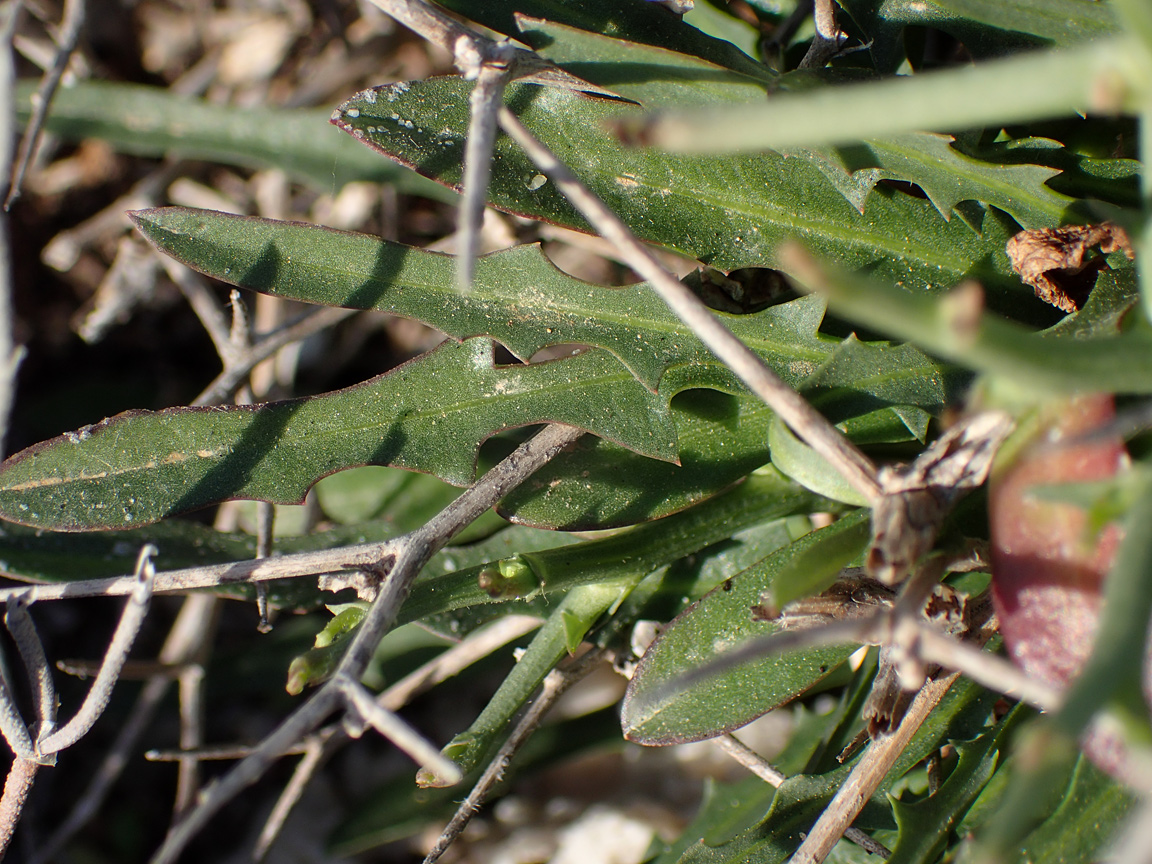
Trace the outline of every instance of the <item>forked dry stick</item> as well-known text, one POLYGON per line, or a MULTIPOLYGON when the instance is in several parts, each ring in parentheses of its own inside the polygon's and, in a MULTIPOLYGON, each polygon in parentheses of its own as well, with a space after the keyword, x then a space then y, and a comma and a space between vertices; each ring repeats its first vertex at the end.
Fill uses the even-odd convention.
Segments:
MULTIPOLYGON (((25 172, 33 157, 43 129, 43 125, 53 98, 77 43, 80 31, 84 24, 86 0, 65 0, 62 16, 57 38, 57 48, 52 67, 46 71, 32 101, 32 115, 27 125, 9 181, 3 208, 7 212, 19 196, 25 172)), ((11 4, 13 16, 19 8, 19 4, 11 4)), ((4 49, 9 50, 7 40, 4 49)))
POLYGON ((512 759, 539 725, 543 718, 564 692, 596 668, 610 653, 604 649, 594 648, 587 652, 566 668, 556 668, 545 677, 539 694, 518 722, 506 741, 491 760, 467 797, 461 804, 424 860, 423 864, 435 864, 464 829, 506 771, 512 759))
MULTIPOLYGON (((741 765, 773 787, 778 788, 787 778, 773 767, 758 754, 733 735, 729 733, 713 740, 730 756, 741 765)), ((849 825, 844 832, 844 837, 872 854, 884 859, 890 858, 891 851, 859 829, 849 825)))
MULTIPOLYGON (((271 765, 315 729, 333 711, 343 707, 346 699, 342 681, 359 681, 381 638, 391 627, 410 590, 413 581, 427 560, 455 535, 584 433, 580 430, 551 424, 519 447, 424 526, 395 541, 389 548, 392 557, 387 577, 335 673, 335 678, 326 683, 302 706, 292 713, 243 760, 215 783, 207 787, 196 807, 172 830, 152 860, 157 864, 174 861, 189 842, 226 803, 262 776, 271 765)), ((386 564, 380 559, 362 565, 379 568, 386 564)))
POLYGON ((809 69, 822 67, 838 53, 848 35, 836 25, 833 0, 814 0, 813 17, 815 25, 815 35, 805 56, 801 61, 798 68, 809 69))
MULTIPOLYGON (((43 864, 54 859, 70 838, 95 815, 115 782, 127 765, 136 745, 172 684, 170 675, 158 674, 149 679, 138 697, 126 721, 93 777, 63 822, 58 823, 50 837, 34 854, 29 864, 43 864)), ((201 653, 202 646, 213 631, 211 624, 219 600, 211 595, 194 593, 187 597, 158 655, 161 666, 183 666, 201 653)))
MULTIPOLYGON (((471 634, 459 643, 391 686, 376 697, 377 705, 396 712, 419 693, 456 674, 510 641, 538 627, 540 620, 526 616, 507 616, 471 634)), ((350 737, 340 724, 333 724, 318 731, 307 739, 303 748, 304 755, 277 801, 262 830, 253 854, 253 860, 263 860, 282 828, 288 816, 319 766, 350 737)))
POLYGON ((876 466, 801 396, 782 381, 772 369, 714 316, 698 297, 664 268, 615 213, 577 178, 575 174, 526 128, 510 110, 501 107, 500 122, 504 130, 601 235, 615 246, 628 265, 651 283, 653 289, 685 325, 759 398, 775 411, 801 439, 831 463, 866 500, 875 501, 881 495, 876 466))
POLYGON ((156 548, 147 544, 137 557, 136 588, 124 609, 100 668, 77 714, 60 729, 56 729, 56 699, 43 649, 24 604, 36 589, 23 589, 26 593, 12 602, 5 620, 36 689, 36 721, 27 725, 16 709, 12 684, 5 664, 1 665, 3 686, 0 690, 0 731, 15 755, 0 804, 0 858, 13 834, 38 766, 54 764, 56 753, 71 746, 86 734, 103 711, 148 609, 154 572, 151 560, 156 548))

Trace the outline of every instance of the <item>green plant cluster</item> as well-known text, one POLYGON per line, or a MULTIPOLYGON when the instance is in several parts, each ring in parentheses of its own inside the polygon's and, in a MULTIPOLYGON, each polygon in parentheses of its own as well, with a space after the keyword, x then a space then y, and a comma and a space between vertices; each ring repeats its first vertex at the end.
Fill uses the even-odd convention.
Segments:
MULTIPOLYGON (((795 714, 795 731, 776 763, 790 778, 776 790, 757 779, 710 784, 697 816, 678 838, 650 850, 654 862, 784 862, 851 769, 834 758, 856 734, 875 661, 844 665, 854 645, 758 659, 677 691, 668 687, 683 673, 776 626, 750 614, 765 590, 791 597, 822 586, 792 584, 799 560, 852 564, 866 545, 868 509, 641 284, 616 290, 586 283, 558 271, 535 245, 480 258, 471 292, 456 292, 452 258, 358 234, 181 207, 134 212, 135 227, 161 252, 228 285, 310 303, 389 312, 441 329, 451 340, 395 370, 342 391, 263 405, 128 413, 28 449, 0 467, 0 552, 9 572, 49 582, 121 574, 143 541, 160 547, 162 568, 246 559, 251 541, 171 518, 234 498, 298 504, 313 487, 335 528, 279 542, 282 553, 381 539, 419 524, 522 435, 514 430, 554 421, 590 433, 505 499, 473 539, 439 553, 419 579, 401 617, 455 637, 506 614, 538 614, 544 621, 483 712, 444 749, 473 778, 549 671, 585 641, 627 654, 636 621, 673 621, 634 678, 623 713, 624 737, 652 746, 715 737, 782 705, 795 714), (578 342, 587 350, 540 364, 496 365, 493 340, 524 362, 545 347, 578 342), (793 701, 815 687, 836 696, 830 712, 793 701), (487 593, 476 581, 482 572, 503 574, 516 588, 487 593), (610 528, 618 532, 586 540, 568 532, 610 528), (812 532, 813 513, 839 517, 812 532)), ((1152 44, 1139 3, 1074 1, 841 0, 837 17, 855 47, 822 69, 792 71, 794 50, 775 69, 755 57, 755 31, 708 5, 684 20, 641 0, 443 3, 453 11, 518 41, 618 99, 519 82, 508 86, 504 103, 644 240, 722 270, 774 268, 796 278, 780 246, 797 242, 829 272, 825 295, 786 294, 758 311, 717 313, 741 339, 860 446, 880 459, 911 460, 974 388, 1020 413, 1089 389, 1129 397, 1152 393, 1152 340, 1135 262, 1110 254, 1083 309, 1063 319, 1016 276, 1004 247, 1017 231, 1110 220, 1125 225, 1140 251, 1147 215, 1133 128, 1152 110, 1152 44), (983 287, 984 307, 970 330, 953 327, 947 291, 966 280, 983 287), (942 40, 955 49, 944 62, 927 50, 942 40), (649 146, 627 143, 642 128, 649 146)), ((331 115, 340 137, 314 112, 269 111, 262 121, 146 88, 89 83, 59 93, 47 126, 59 136, 98 136, 132 150, 282 167, 307 183, 369 178, 435 197, 460 184, 471 82, 453 76, 388 84, 352 96, 331 115), (174 131, 195 110, 195 138, 174 131)), ((1094 861, 1131 809, 1130 794, 1078 755, 1055 767, 1043 806, 1024 809, 1013 795, 1027 771, 1015 755, 1029 709, 995 710, 999 695, 962 679, 911 741, 854 824, 894 850, 892 861, 926 863, 970 853, 971 835, 991 837, 1004 861, 1094 861), (939 789, 926 791, 924 762, 946 743, 955 752, 939 789)), ((334 852, 365 850, 452 811, 458 789, 416 791, 398 780, 381 789, 331 835, 334 852)), ((584 231, 588 224, 508 138, 497 138, 488 201, 500 210, 584 231)), ((619 744, 619 729, 596 713, 543 733, 521 768, 560 759, 574 747, 619 744)), ((324 675, 357 613, 346 608, 319 648, 292 666, 295 691, 324 675)), ((272 602, 314 609, 333 598, 309 586, 275 585, 272 602)), ((946 526, 952 535, 987 537, 979 495, 946 526)), ((779 4, 748 3, 767 24, 780 22, 779 4)), ((1126 488, 1149 494, 1139 458, 1126 488)), ((1096 682, 1105 702, 1126 682, 1096 682)))

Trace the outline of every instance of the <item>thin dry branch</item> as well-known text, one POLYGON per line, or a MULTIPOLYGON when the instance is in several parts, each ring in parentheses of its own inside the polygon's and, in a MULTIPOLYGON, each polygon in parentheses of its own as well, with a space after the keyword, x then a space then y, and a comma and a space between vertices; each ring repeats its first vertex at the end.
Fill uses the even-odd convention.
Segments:
POLYGON ((28 680, 35 685, 37 721, 36 738, 39 743, 53 730, 56 716, 56 695, 50 666, 28 610, 28 604, 22 596, 6 605, 5 625, 11 634, 23 661, 28 680))
POLYGON ((45 74, 32 100, 33 111, 21 142, 17 159, 9 183, 3 210, 8 211, 19 196, 25 172, 34 154, 43 130, 43 125, 53 98, 77 43, 80 31, 84 24, 86 13, 86 0, 65 0, 60 27, 56 38, 57 50, 52 66, 45 74))
POLYGON ((346 726, 350 719, 370 725, 421 766, 425 766, 446 778, 451 783, 456 783, 463 779, 462 773, 456 764, 442 755, 437 749, 416 732, 395 713, 379 705, 373 695, 359 682, 337 675, 332 682, 344 695, 347 705, 346 726))
POLYGON ((38 761, 15 757, 9 770, 0 799, 0 860, 4 857, 22 813, 23 807, 40 766, 38 761))
POLYGON ((588 674, 608 656, 606 649, 591 649, 566 668, 553 670, 545 677, 539 694, 518 722, 505 742, 489 763, 469 794, 461 804, 424 860, 423 864, 435 864, 464 829, 504 774, 515 755, 539 726, 544 717, 564 692, 588 674))
POLYGON ((470 121, 464 156, 463 191, 458 210, 458 247, 456 257, 457 289, 463 293, 470 291, 479 249, 479 239, 490 176, 498 113, 506 86, 510 79, 510 52, 505 51, 509 58, 498 62, 488 60, 481 62, 475 70, 476 83, 470 96, 470 121))
MULTIPOLYGON (((0 456, 4 454, 12 402, 14 397, 16 373, 23 355, 23 350, 14 344, 12 299, 12 264, 7 209, 0 212, 0 456)), ((19 2, 8 5, 7 16, 0 27, 0 177, 8 177, 11 165, 14 134, 14 92, 15 74, 11 49, 13 29, 20 10, 19 2)))
POLYGON ((156 548, 148 543, 140 552, 137 563, 136 583, 112 637, 101 667, 80 708, 70 721, 40 742, 39 753, 55 753, 72 745, 87 733, 106 707, 119 674, 147 612, 152 594, 152 585, 155 572, 151 559, 157 552, 156 548))
MULTIPOLYGON (((376 697, 377 705, 396 712, 418 694, 455 675, 508 642, 538 627, 540 622, 535 617, 511 615, 503 618, 474 632, 459 643, 403 678, 376 697)), ((302 749, 304 756, 297 765, 290 781, 282 792, 262 830, 253 854, 253 860, 262 860, 281 831, 284 823, 318 768, 350 738, 341 724, 331 724, 309 737, 302 749)))
POLYGON ((758 397, 771 407, 801 439, 828 460, 866 500, 875 501, 881 493, 876 466, 801 396, 785 384, 773 370, 715 317, 699 298, 664 268, 623 222, 505 107, 500 110, 500 123, 505 131, 601 235, 612 243, 632 268, 651 283, 654 290, 682 322, 758 397))
POLYGON ((931 681, 917 695, 900 725, 892 735, 872 742, 861 760, 821 815, 791 859, 791 864, 821 864, 866 803, 876 791, 893 764, 932 710, 936 707, 954 681, 960 676, 958 672, 945 677, 931 681))
MULTIPOLYGON (((260 778, 279 757, 299 743, 333 711, 342 708, 345 698, 339 679, 359 681, 380 639, 391 628, 415 578, 428 559, 454 536, 567 446, 579 439, 581 430, 552 424, 524 443, 421 528, 395 541, 395 551, 387 577, 333 677, 257 746, 252 753, 214 784, 206 788, 197 806, 170 833, 152 860, 156 864, 175 861, 188 843, 227 802, 260 778)), ((362 565, 379 572, 390 563, 382 557, 362 565)))
MULTIPOLYGON (((43 864, 53 859, 78 830, 96 814, 115 782, 128 764, 132 753, 170 687, 172 676, 165 673, 151 676, 145 684, 120 732, 84 791, 69 814, 32 858, 30 864, 43 864)), ((159 653, 159 661, 162 666, 179 666, 192 661, 203 652, 203 647, 214 632, 213 622, 219 599, 206 594, 191 594, 184 602, 159 653)))

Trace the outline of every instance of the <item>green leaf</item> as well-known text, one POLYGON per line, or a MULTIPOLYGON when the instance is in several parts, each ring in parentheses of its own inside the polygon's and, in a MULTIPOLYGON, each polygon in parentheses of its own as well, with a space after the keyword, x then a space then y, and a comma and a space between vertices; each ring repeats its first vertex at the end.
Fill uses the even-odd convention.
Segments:
POLYGON ((766 437, 773 414, 759 399, 700 389, 684 392, 671 401, 672 417, 676 425, 680 459, 679 466, 640 457, 606 440, 586 435, 500 501, 499 512, 516 523, 574 531, 628 525, 676 513, 721 492, 770 460, 766 437))
MULTIPOLYGON (((862 181, 851 186, 853 196, 849 200, 863 212, 866 206, 864 197, 880 179, 891 179, 914 183, 922 189, 945 219, 950 219, 960 201, 977 201, 995 206, 1009 213, 1025 228, 1047 227, 1071 220, 1067 211, 1077 203, 1071 198, 1053 191, 1046 183, 1059 170, 1038 165, 1016 164, 996 164, 971 158, 952 146, 953 136, 921 132, 915 132, 888 138, 873 138, 852 146, 813 148, 813 155, 853 178, 863 173, 862 181)), ((1076 217, 1090 222, 1090 214, 1080 208, 1076 217)))
MULTIPOLYGON (((715 543, 731 538, 735 532, 765 522, 827 506, 820 500, 771 470, 756 475, 727 493, 659 522, 648 523, 593 541, 566 546, 560 540, 538 552, 528 548, 510 550, 535 573, 541 588, 536 597, 544 598, 540 608, 549 614, 556 595, 581 585, 603 583, 634 584, 656 570, 715 543)), ((400 614, 400 621, 420 620, 432 615, 478 606, 501 604, 513 612, 525 610, 526 597, 507 600, 492 597, 477 586, 479 570, 493 566, 495 558, 486 557, 468 567, 460 549, 451 554, 455 568, 443 568, 437 577, 418 579, 400 614)), ((486 549, 498 538, 484 543, 486 549)))
POLYGON ((804 537, 737 575, 677 617, 648 649, 633 675, 623 704, 622 723, 626 739, 658 746, 706 739, 740 727, 811 687, 853 652, 857 646, 839 646, 758 658, 674 691, 670 689, 686 672, 715 660, 750 641, 776 631, 774 622, 753 620, 752 608, 761 603, 761 596, 793 558, 830 535, 852 529, 869 516, 864 510, 804 537))
MULTIPOLYGON (((368 154, 326 127, 330 112, 326 110, 228 106, 178 95, 165 88, 94 81, 87 81, 57 90, 44 129, 66 140, 103 139, 120 151, 149 157, 178 156, 256 168, 282 169, 320 192, 331 192, 349 182, 363 181, 393 184, 399 191, 449 202, 456 201, 456 196, 426 180, 368 154)), ((30 115, 30 100, 39 82, 22 82, 17 93, 17 118, 23 124, 30 115)))
POLYGON ((128 528, 231 498, 249 498, 297 504, 317 478, 353 465, 382 464, 429 472, 460 486, 473 479, 478 444, 499 429, 550 421, 588 428, 635 446, 654 458, 675 459, 675 430, 663 400, 640 385, 611 355, 596 351, 533 366, 493 367, 491 342, 481 339, 444 346, 369 382, 321 396, 262 405, 126 413, 22 451, 0 465, 0 518, 55 530, 128 528))
POLYGON ((1019 846, 1016 859, 1020 863, 1042 861, 1087 862, 1100 860, 1118 828, 1133 810, 1135 800, 1127 790, 1091 764, 1087 757, 1079 755, 1070 786, 1052 815, 1027 836, 1019 846))
MULTIPOLYGON (((894 337, 907 340, 925 350, 992 377, 1010 382, 1023 393, 1095 392, 1104 390, 1122 393, 1144 394, 1152 392, 1152 332, 1140 325, 1122 333, 1103 332, 1085 336, 1055 328, 1052 333, 1037 332, 987 312, 974 321, 958 322, 954 307, 945 299, 911 294, 897 286, 831 269, 809 267, 803 281, 823 294, 836 314, 894 337)), ((1131 271, 1118 271, 1113 278, 1131 283, 1131 271)))
POLYGON ((774 417, 769 428, 768 440, 773 464, 784 474, 809 490, 833 500, 856 506, 868 506, 871 502, 842 477, 827 459, 798 439, 778 417, 774 417))
POLYGON ((641 104, 650 110, 727 102, 747 102, 764 99, 770 84, 778 77, 765 67, 751 75, 736 72, 714 63, 660 46, 645 45, 592 33, 544 20, 518 15, 517 20, 524 41, 537 46, 537 52, 574 75, 641 104))
POLYGON ((769 589, 770 604, 779 610, 794 600, 821 592, 832 585, 841 571, 860 558, 870 539, 871 529, 869 521, 859 518, 848 521, 841 519, 837 531, 827 530, 814 533, 805 545, 798 548, 778 570, 769 589))
MULTIPOLYGON (((762 402, 748 395, 727 396, 713 391, 693 390, 678 395, 671 404, 680 450, 679 466, 642 458, 602 439, 584 438, 503 500, 499 511, 512 520, 526 524, 580 530, 623 525, 676 512, 731 485, 769 459, 768 440, 772 414, 762 402)), ((808 399, 859 444, 924 440, 928 418, 961 398, 969 377, 932 360, 911 346, 863 343, 851 337, 840 344, 825 363, 798 383, 808 399)), ((677 369, 668 374, 669 389, 677 369)))
POLYGON ((1060 46, 1113 34, 1119 31, 1108 5, 1084 0, 1023 0, 1009 4, 987 0, 844 0, 841 4, 863 32, 881 71, 894 72, 903 58, 903 31, 910 26, 938 29, 956 37, 975 58, 986 58, 1047 43, 1060 46))
POLYGON ((1029 710, 1018 707, 1009 716, 974 741, 957 743, 958 763, 938 790, 925 799, 914 803, 893 802, 894 815, 901 835, 890 860, 893 864, 933 864, 945 848, 948 836, 957 826, 991 778, 995 770, 1008 733, 1029 710))
MULTIPOLYGON (((357 234, 312 226, 182 208, 161 208, 132 214, 137 226, 158 249, 214 278, 263 293, 330 306, 382 310, 421 321, 458 339, 481 335, 492 336, 523 361, 548 345, 575 343, 595 345, 613 352, 653 391, 669 366, 719 365, 687 327, 671 314, 645 283, 615 290, 580 281, 558 270, 533 243, 479 258, 471 292, 462 295, 455 287, 453 257, 357 234)), ((823 315, 822 302, 813 300, 771 307, 755 315, 717 314, 757 352, 778 366, 786 380, 796 381, 823 362, 836 343, 816 334, 823 315)), ((697 386, 692 377, 679 377, 675 389, 697 386)))
POLYGON ((709 36, 657 5, 643 0, 620 0, 609 3, 590 3, 585 0, 487 0, 483 4, 467 0, 444 0, 439 4, 509 37, 522 40, 534 48, 544 47, 529 33, 521 34, 516 18, 520 14, 595 33, 644 44, 698 57, 715 64, 748 75, 770 74, 769 70, 728 42, 709 36))
MULTIPOLYGON (((564 656, 577 647, 594 622, 632 589, 633 585, 608 582, 579 586, 570 590, 537 632, 516 665, 506 677, 483 711, 467 729, 454 737, 441 751, 467 774, 479 767, 487 756, 497 748, 507 736, 511 722, 546 676, 564 656)), ((420 771, 418 782, 424 786, 448 785, 427 769, 420 771)))
MULTIPOLYGON (((981 280, 999 300, 1002 292, 1021 294, 1019 280, 1011 276, 1003 245, 1016 228, 988 217, 981 237, 957 220, 943 221, 930 202, 888 189, 870 196, 866 216, 857 211, 813 165, 773 153, 736 157, 693 157, 622 147, 603 127, 622 110, 619 104, 567 91, 530 85, 512 85, 505 99, 525 124, 642 238, 666 245, 723 269, 753 266, 778 266, 777 247, 785 238, 802 238, 825 258, 850 268, 863 267, 912 289, 952 285, 967 276, 981 280)), ((336 124, 381 152, 451 186, 459 183, 470 84, 451 77, 366 90, 340 107, 336 124)), ((497 139, 489 195, 494 207, 586 230, 586 223, 507 138, 497 139)), ((738 130, 725 127, 724 139, 738 130)))

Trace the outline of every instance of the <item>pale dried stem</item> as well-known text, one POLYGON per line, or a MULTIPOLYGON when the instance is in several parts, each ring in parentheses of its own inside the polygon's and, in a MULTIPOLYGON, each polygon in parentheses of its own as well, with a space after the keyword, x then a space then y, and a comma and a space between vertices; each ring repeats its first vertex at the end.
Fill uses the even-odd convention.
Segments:
POLYGON ((321 740, 318 735, 309 738, 305 744, 304 754, 273 808, 261 831, 251 856, 253 861, 262 861, 279 835, 292 809, 302 796, 308 784, 323 761, 326 741, 321 740))
POLYGON ((439 751, 397 715, 379 705, 372 694, 360 683, 343 676, 333 678, 333 685, 339 689, 345 697, 349 714, 370 725, 421 766, 425 767, 454 784, 463 779, 462 773, 456 764, 442 755, 439 751))
POLYGON ((810 47, 798 68, 803 69, 819 68, 825 65, 839 50, 847 36, 836 24, 833 0, 815 0, 813 14, 816 32, 810 47))
MULTIPOLYGON (((462 39, 471 44, 479 43, 483 38, 435 6, 418 0, 370 0, 373 4, 392 17, 430 42, 443 48, 455 56, 457 52, 457 45, 462 39)), ((478 47, 473 49, 479 51, 478 47)))
POLYGON ((25 172, 34 154, 43 130, 43 125, 52 101, 76 45, 85 17, 85 0, 65 0, 60 27, 56 38, 57 50, 52 67, 45 74, 32 101, 32 114, 20 144, 19 151, 9 184, 3 210, 8 211, 19 196, 25 172))
POLYGON ((38 741, 42 741, 54 729, 57 706, 55 689, 50 666, 28 610, 28 603, 21 596, 6 605, 5 625, 11 634, 21 656, 29 681, 33 682, 36 699, 37 724, 36 735, 38 741))
MULTIPOLYGON (((159 763, 176 762, 193 755, 198 761, 235 761, 246 758, 255 751, 255 746, 250 745, 232 744, 231 745, 203 746, 188 750, 182 748, 170 749, 153 749, 145 751, 143 756, 146 761, 159 763)), ((310 736, 304 743, 287 749, 281 755, 298 755, 307 752, 307 742, 317 736, 310 736)))
POLYGON ((324 307, 307 313, 278 329, 262 337, 240 357, 233 358, 231 365, 226 367, 191 404, 195 406, 218 404, 227 398, 238 389, 253 368, 290 343, 301 340, 330 327, 358 313, 358 310, 324 307))
POLYGON ((119 674, 147 612, 152 594, 152 581, 155 574, 151 559, 156 552, 155 546, 147 545, 141 551, 137 564, 136 586, 125 606, 100 670, 76 715, 69 722, 40 742, 40 753, 54 753, 71 746, 88 732, 106 707, 119 674))
POLYGON ((789 425, 798 436, 830 462, 858 492, 871 502, 881 496, 875 465, 802 397, 781 380, 771 368, 718 320, 690 290, 665 269, 624 223, 506 108, 500 108, 500 124, 544 174, 548 176, 602 237, 610 241, 634 270, 647 280, 676 316, 730 369, 761 399, 789 425))
MULTIPOLYGON (((393 540, 256 560, 245 560, 227 564, 186 568, 156 573, 154 593, 183 593, 196 588, 207 588, 337 572, 368 567, 394 553, 400 541, 393 540)), ((135 579, 131 575, 85 581, 0 589, 0 602, 6 602, 16 593, 31 590, 33 598, 39 602, 97 596, 123 596, 133 591, 135 579)))
MULTIPOLYGON (((229 291, 229 305, 232 313, 228 336, 228 357, 233 358, 241 356, 251 349, 251 323, 249 314, 240 291, 234 288, 229 291)), ((226 359, 225 365, 229 365, 226 359)))
POLYGON ((228 319, 219 307, 217 297, 200 276, 186 266, 167 256, 161 256, 161 263, 170 279, 175 283, 201 322, 225 368, 229 367, 233 358, 231 330, 228 319))
POLYGON ((423 37, 452 55, 457 66, 465 76, 474 75, 480 64, 487 62, 508 63, 513 77, 541 84, 614 95, 568 73, 545 60, 534 52, 512 47, 507 42, 497 42, 460 23, 432 4, 419 0, 370 0, 374 5, 423 37))
POLYGON ((0 797, 0 860, 4 857, 21 816, 26 799, 40 766, 36 761, 16 757, 10 767, 4 786, 3 793, 0 797))
MULTIPOLYGON (((376 704, 396 712, 418 694, 453 676, 508 642, 538 627, 540 619, 514 615, 505 617, 471 634, 459 643, 403 678, 376 697, 376 704)), ((317 769, 349 738, 343 726, 333 724, 319 731, 308 739, 303 750, 305 757, 298 764, 289 783, 283 791, 262 830, 253 855, 254 860, 261 860, 281 831, 285 821, 317 769), (319 755, 312 758, 317 747, 319 755)))
POLYGON ((470 291, 474 273, 486 198, 491 173, 492 153, 497 127, 497 115, 510 74, 509 63, 482 62, 475 71, 476 82, 470 97, 470 122, 465 148, 462 184, 463 192, 458 209, 458 247, 456 255, 457 288, 462 294, 470 291))
MULTIPOLYGON (((333 711, 340 708, 345 699, 336 678, 359 681, 381 637, 389 630, 419 571, 435 551, 563 449, 580 438, 581 430, 551 424, 519 447, 444 510, 419 529, 394 542, 395 557, 387 577, 336 672, 335 676, 256 747, 252 753, 216 782, 205 789, 196 807, 172 830, 152 860, 156 864, 174 861, 189 842, 226 803, 261 777, 274 761, 296 745, 333 711)), ((360 566, 377 571, 387 563, 383 555, 360 566)))
POLYGON ((198 664, 186 664, 178 677, 180 729, 179 744, 185 754, 179 761, 176 793, 173 806, 173 823, 194 804, 200 783, 199 759, 193 752, 203 744, 203 709, 202 688, 205 670, 198 664))
POLYGON ((138 182, 125 194, 96 214, 73 228, 58 233, 45 247, 41 255, 45 264, 59 271, 67 271, 77 263, 84 248, 104 238, 129 226, 126 214, 131 211, 155 206, 158 197, 169 184, 186 169, 188 163, 181 160, 171 160, 150 173, 138 182))
POLYGON ((714 739, 717 745, 739 764, 776 789, 786 780, 786 776, 773 767, 769 762, 734 736, 729 733, 714 739))
POLYGON ((487 766, 467 797, 462 803, 424 860, 424 864, 435 864, 463 830, 504 774, 515 755, 537 728, 547 713, 564 692, 592 671, 609 653, 604 649, 591 649, 566 668, 553 670, 545 677, 539 694, 518 722, 506 741, 487 766))
POLYGON ((892 766, 929 714, 938 704, 953 682, 959 677, 959 672, 928 682, 915 698, 897 729, 889 736, 873 741, 853 771, 823 812, 791 859, 791 864, 821 864, 866 803, 876 791, 892 766))
POLYGON ((36 747, 31 738, 25 722, 17 710, 13 685, 6 665, 0 657, 0 731, 17 759, 32 759, 36 757, 36 747))
MULTIPOLYGON (((4 454, 12 402, 14 397, 16 374, 24 352, 14 344, 12 302, 12 261, 7 208, 0 212, 0 457, 4 454)), ((11 3, 2 26, 3 33, 0 42, 0 177, 8 178, 11 165, 15 122, 13 105, 15 77, 11 46, 12 32, 20 11, 20 3, 11 3)))
MULTIPOLYGON (((256 559, 264 559, 271 555, 276 511, 273 503, 261 501, 257 503, 257 540, 256 559)), ((269 620, 269 611, 267 587, 264 583, 256 583, 256 598, 258 617, 257 630, 262 633, 267 633, 272 629, 269 620)))

